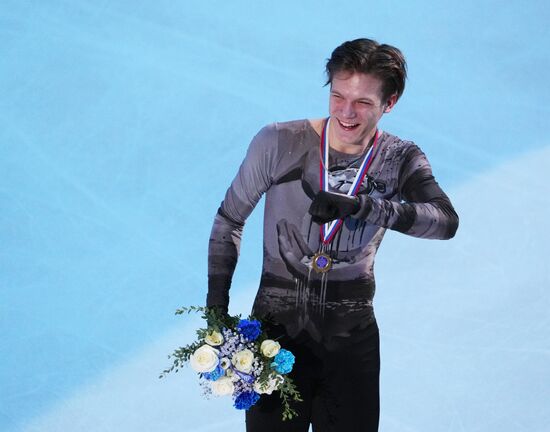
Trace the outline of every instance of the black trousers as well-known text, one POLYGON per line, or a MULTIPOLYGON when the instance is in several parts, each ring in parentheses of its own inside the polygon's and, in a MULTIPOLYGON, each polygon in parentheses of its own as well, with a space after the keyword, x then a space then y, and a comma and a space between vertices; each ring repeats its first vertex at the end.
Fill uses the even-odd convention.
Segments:
POLYGON ((281 346, 295 353, 296 361, 291 376, 298 388, 304 401, 292 404, 299 415, 291 420, 282 421, 282 413, 281 400, 276 392, 271 395, 261 395, 260 400, 246 412, 246 432, 308 432, 310 423, 314 432, 378 432, 379 414, 379 375, 380 369, 379 332, 376 320, 365 328, 354 330, 337 348, 329 350, 304 335, 292 340, 287 335, 280 340, 281 346))

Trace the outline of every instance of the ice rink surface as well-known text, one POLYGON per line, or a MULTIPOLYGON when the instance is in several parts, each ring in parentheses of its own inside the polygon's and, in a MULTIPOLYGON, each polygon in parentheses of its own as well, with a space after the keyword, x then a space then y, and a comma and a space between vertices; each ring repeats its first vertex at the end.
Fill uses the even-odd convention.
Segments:
MULTIPOLYGON (((227 399, 204 402, 192 372, 157 379, 167 364, 166 353, 190 340, 199 321, 172 315, 178 306, 203 303, 206 291, 206 250, 212 219, 253 135, 268 122, 326 116, 328 105, 323 70, 332 49, 345 40, 366 36, 401 47, 409 62, 407 90, 394 111, 382 119, 382 128, 419 144, 429 158, 437 179, 454 203, 462 221, 457 236, 449 242, 422 241, 389 231, 377 256, 375 309, 381 332, 381 431, 464 432, 544 432, 550 423, 550 350, 549 193, 550 140, 547 136, 550 7, 544 2, 359 2, 254 2, 18 1, 0 1, 0 430, 8 432, 101 431, 244 431, 243 414, 234 410, 227 399), (415 291, 401 289, 417 280, 415 291)), ((260 206, 249 219, 232 291, 231 312, 248 312, 258 284, 262 254, 260 206)))

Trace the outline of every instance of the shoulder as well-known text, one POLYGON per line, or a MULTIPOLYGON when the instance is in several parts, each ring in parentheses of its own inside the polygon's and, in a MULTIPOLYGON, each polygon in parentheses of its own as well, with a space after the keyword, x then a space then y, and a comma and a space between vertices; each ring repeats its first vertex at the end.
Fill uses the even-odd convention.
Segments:
POLYGON ((299 133, 305 131, 311 125, 308 125, 308 120, 296 120, 280 122, 274 122, 266 125, 262 127, 256 135, 257 136, 272 136, 277 134, 289 132, 294 133, 299 133))
POLYGON ((403 139, 388 132, 384 131, 381 136, 381 151, 386 154, 386 158, 400 158, 407 159, 412 157, 415 155, 423 154, 419 146, 412 141, 403 139))
POLYGON ((273 124, 276 129, 279 133, 288 134, 304 134, 310 132, 315 131, 310 120, 304 119, 300 119, 298 120, 294 120, 279 122, 273 124))
POLYGON ((387 144, 384 159, 398 169, 400 179, 403 181, 410 177, 411 174, 419 170, 431 174, 431 166, 425 154, 416 143, 409 140, 404 140, 394 135, 384 132, 387 144))
POLYGON ((308 138, 315 137, 317 132, 310 120, 304 119, 295 120, 279 122, 275 122, 262 127, 256 135, 253 141, 260 142, 262 146, 266 145, 269 146, 292 145, 304 142, 308 138))
POLYGON ((407 150, 413 147, 417 147, 413 141, 409 140, 403 139, 386 131, 382 131, 381 140, 385 145, 388 148, 396 149, 407 150))
POLYGON ((324 119, 298 119, 300 120, 295 120, 275 122, 267 125, 262 128, 261 131, 268 130, 273 132, 284 133, 292 133, 297 134, 308 133, 313 132, 320 135, 324 124, 324 119))

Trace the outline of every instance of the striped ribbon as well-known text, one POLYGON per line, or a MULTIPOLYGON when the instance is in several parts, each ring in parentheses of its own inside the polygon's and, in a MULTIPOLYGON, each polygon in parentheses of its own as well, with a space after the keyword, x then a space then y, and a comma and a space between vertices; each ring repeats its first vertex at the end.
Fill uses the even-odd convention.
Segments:
MULTIPOLYGON (((322 133, 320 147, 321 154, 320 169, 320 190, 329 191, 328 171, 329 157, 329 130, 330 116, 326 121, 322 133)), ((347 193, 348 196, 354 196, 356 195, 371 164, 373 159, 374 150, 377 144, 380 132, 376 130, 374 141, 372 145, 366 154, 354 179, 351 187, 347 193)), ((343 223, 343 219, 338 219, 320 226, 322 243, 326 244, 330 243, 343 223)))

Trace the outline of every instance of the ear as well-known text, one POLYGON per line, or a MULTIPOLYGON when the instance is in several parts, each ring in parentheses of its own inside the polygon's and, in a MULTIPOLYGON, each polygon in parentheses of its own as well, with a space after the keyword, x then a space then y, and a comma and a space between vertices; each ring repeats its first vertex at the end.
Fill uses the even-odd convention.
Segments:
POLYGON ((384 113, 389 113, 393 108, 397 102, 397 94, 392 94, 388 99, 385 106, 384 111, 384 113))

